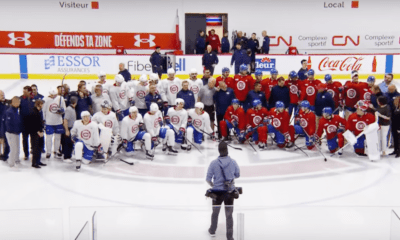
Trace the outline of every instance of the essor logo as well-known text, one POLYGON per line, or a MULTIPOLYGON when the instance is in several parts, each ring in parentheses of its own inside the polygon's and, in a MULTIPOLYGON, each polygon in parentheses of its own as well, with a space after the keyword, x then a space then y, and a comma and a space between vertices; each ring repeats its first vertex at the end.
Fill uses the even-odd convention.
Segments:
POLYGON ((308 122, 303 118, 301 118, 300 121, 300 126, 304 128, 308 126, 308 122))
POLYGON ((174 94, 178 93, 179 87, 176 85, 171 85, 170 87, 170 91, 173 95, 174 94))
POLYGON ((145 43, 149 44, 149 47, 154 47, 156 45, 154 41, 156 37, 153 35, 149 34, 149 37, 147 38, 141 38, 141 35, 139 34, 137 35, 135 35, 134 38, 136 40, 134 44, 135 47, 140 47, 141 45, 141 43, 145 43))
POLYGON ((133 125, 131 129, 132 133, 136 133, 138 130, 138 125, 134 125, 134 127, 133 125))
POLYGON ((332 39, 332 45, 335 46, 346 46, 348 45, 348 41, 353 42, 351 43, 355 46, 358 46, 360 43, 360 36, 357 36, 357 42, 353 41, 355 40, 349 36, 333 36, 332 39), (343 40, 344 37, 344 42, 343 40))
POLYGON ((331 90, 333 89, 328 89, 327 92, 331 94, 331 95, 333 99, 335 95, 335 91, 331 90))
POLYGON ((89 140, 91 138, 91 134, 89 130, 86 129, 82 131, 81 134, 81 138, 85 140, 89 140))
POLYGON ((315 94, 315 88, 311 86, 309 86, 306 88, 306 92, 308 96, 311 96, 315 94))
POLYGON ((253 118, 253 122, 256 126, 257 125, 261 122, 262 118, 260 116, 256 116, 253 118))
POLYGON ((371 98, 371 93, 369 92, 365 92, 364 95, 364 100, 365 100, 369 101, 371 98))
POLYGON ((125 99, 126 95, 126 91, 125 90, 121 90, 123 91, 120 91, 119 96, 121 99, 125 99))
POLYGON ((274 118, 272 122, 274 127, 277 128, 281 126, 281 122, 278 118, 274 118))
POLYGON ((347 92, 347 96, 351 99, 355 98, 357 93, 355 89, 348 89, 347 92))
POLYGON ((244 90, 246 86, 245 82, 241 81, 240 80, 237 84, 238 91, 239 90, 244 90))
POLYGON ((332 60, 328 57, 324 57, 319 64, 318 69, 321 71, 346 71, 346 72, 354 70, 359 70, 362 66, 363 57, 347 57, 343 59, 336 60, 332 60))
POLYGON ((139 91, 136 93, 136 95, 139 99, 143 99, 144 98, 146 94, 145 91, 141 91, 143 90, 139 91))
POLYGON ((271 69, 275 69, 276 67, 276 59, 272 59, 267 57, 266 58, 258 59, 257 58, 255 64, 257 65, 255 66, 256 70, 269 71, 271 71, 271 69))
POLYGON ((49 106, 49 111, 52 113, 56 113, 58 109, 58 104, 54 103, 49 106))
POLYGON ((64 56, 60 55, 62 56, 51 56, 47 59, 44 60, 45 65, 45 69, 49 69, 53 66, 62 67, 100 67, 99 61, 99 57, 97 56, 64 56))
POLYGON ((329 125, 327 128, 327 132, 330 133, 336 133, 337 129, 338 128, 334 125, 329 125))
POLYGON ((194 86, 191 86, 190 90, 195 94, 197 94, 199 91, 199 87, 196 85, 192 85, 194 86))
POLYGON ((106 122, 105 120, 104 126, 108 128, 112 128, 113 126, 113 122, 111 120, 107 120, 106 122))
POLYGON ((194 121, 193 119, 193 124, 194 126, 199 128, 200 127, 202 126, 202 121, 199 119, 195 119, 194 121))
POLYGON ((357 122, 356 125, 356 129, 360 131, 363 131, 364 129, 367 125, 365 122, 361 121, 359 122, 357 122))
POLYGON ((289 37, 289 41, 288 41, 284 38, 281 36, 275 37, 277 36, 271 36, 268 38, 273 39, 277 38, 277 43, 270 43, 270 46, 273 47, 279 46, 281 43, 281 41, 284 42, 285 45, 289 47, 290 46, 292 45, 292 36, 289 37))
POLYGON ((292 84, 291 86, 290 84, 290 92, 293 94, 297 94, 298 92, 298 87, 297 86, 292 84))
POLYGON ((173 124, 177 124, 181 121, 180 120, 179 116, 175 115, 176 116, 172 116, 170 119, 173 124))
POLYGON ((16 44, 16 42, 24 42, 25 47, 26 46, 31 45, 31 41, 27 40, 32 36, 30 34, 26 33, 25 32, 23 37, 17 37, 16 38, 15 33, 11 33, 9 34, 8 35, 10 39, 9 44, 15 46, 16 44))

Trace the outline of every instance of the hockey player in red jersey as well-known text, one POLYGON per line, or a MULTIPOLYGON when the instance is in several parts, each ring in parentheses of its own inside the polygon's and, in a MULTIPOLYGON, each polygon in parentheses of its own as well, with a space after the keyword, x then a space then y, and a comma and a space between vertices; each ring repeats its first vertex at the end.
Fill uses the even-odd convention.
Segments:
POLYGON ((227 87, 232 88, 233 78, 232 78, 229 76, 230 72, 229 68, 225 67, 222 70, 222 75, 216 78, 216 82, 215 87, 219 87, 219 82, 224 81, 227 85, 227 87))
POLYGON ((289 118, 292 114, 293 109, 296 115, 299 100, 299 96, 298 79, 298 75, 295 71, 291 71, 289 74, 289 80, 285 82, 285 86, 286 86, 289 88, 290 92, 290 97, 289 114, 289 118))
POLYGON ((265 93, 267 100, 268 101, 270 94, 271 89, 278 84, 278 71, 274 68, 270 70, 271 77, 269 78, 263 79, 261 82, 262 87, 265 93), (268 93, 267 95, 267 90, 265 89, 268 89, 268 93))
POLYGON ((356 71, 352 71, 351 75, 352 79, 352 81, 347 81, 344 86, 344 90, 343 95, 345 110, 345 119, 347 120, 350 115, 356 111, 356 108, 354 107, 358 101, 363 97, 360 96, 359 85, 358 72, 356 71))
POLYGON ((288 113, 285 109, 284 103, 280 101, 277 101, 275 107, 270 110, 269 115, 270 122, 268 125, 268 133, 272 133, 275 135, 274 140, 279 148, 292 147, 294 143, 294 127, 289 125, 290 117, 288 113))
POLYGON ((315 101, 317 93, 317 91, 316 86, 321 83, 321 81, 314 78, 314 74, 315 74, 313 69, 310 69, 307 73, 308 79, 304 80, 300 89, 300 100, 306 100, 308 101, 310 105, 309 109, 312 111, 315 111, 315 101))
POLYGON ((294 124, 295 134, 305 134, 307 148, 310 150, 314 148, 315 140, 316 122, 316 118, 315 113, 311 111, 310 107, 310 103, 306 100, 305 100, 300 103, 301 108, 298 115, 295 120, 295 126, 294 124))
MULTIPOLYGON (((366 126, 371 124, 375 122, 375 117, 373 114, 365 112, 368 110, 368 102, 363 100, 359 100, 356 105, 356 112, 350 115, 347 121, 347 123, 346 128, 352 132, 355 136, 357 136, 363 131, 366 126)), ((355 153, 361 156, 367 156, 365 153, 365 148, 364 143, 365 139, 365 135, 361 135, 357 140, 357 143, 354 145, 355 153)))
POLYGON ((361 87, 359 88, 361 99, 362 100, 369 101, 370 103, 371 99, 372 91, 371 89, 373 85, 374 87, 375 81, 375 77, 373 76, 369 76, 366 83, 364 82, 360 83, 361 87))
POLYGON ((246 121, 246 117, 245 112, 241 106, 240 108, 239 100, 237 99, 233 99, 232 101, 232 105, 229 106, 226 111, 224 117, 224 119, 220 121, 220 123, 221 135, 225 138, 222 140, 230 140, 230 138, 229 133, 232 128, 235 132, 237 137, 239 138, 239 142, 244 142, 244 134, 247 122, 246 121))
MULTIPOLYGON (((317 132, 317 142, 321 143, 321 138, 324 130, 325 130, 327 141, 328 148, 331 153, 333 153, 344 146, 344 140, 343 133, 346 128, 346 120, 338 115, 333 115, 333 111, 331 107, 325 107, 322 112, 323 112, 323 118, 320 119, 317 132)), ((340 150, 339 155, 343 154, 340 150)))
POLYGON ((337 110, 334 110, 333 114, 339 114, 339 111, 338 106, 343 107, 343 96, 342 91, 343 93, 343 87, 341 83, 337 81, 333 81, 332 78, 333 77, 329 74, 326 74, 324 79, 325 79, 326 84, 327 88, 327 91, 331 94, 335 104, 335 109, 337 110))
POLYGON ((248 68, 246 64, 242 64, 241 66, 240 64, 240 74, 235 75, 231 85, 231 87, 234 91, 236 97, 240 102, 242 106, 244 106, 247 95, 250 90, 251 82, 252 84, 253 78, 249 75, 247 75, 248 68))
POLYGON ((252 137, 253 141, 258 145, 260 149, 264 148, 267 142, 267 129, 266 125, 268 121, 268 111, 266 108, 262 107, 262 104, 260 100, 257 99, 253 101, 253 108, 249 109, 248 110, 246 114, 247 121, 246 130, 246 139, 252 137))

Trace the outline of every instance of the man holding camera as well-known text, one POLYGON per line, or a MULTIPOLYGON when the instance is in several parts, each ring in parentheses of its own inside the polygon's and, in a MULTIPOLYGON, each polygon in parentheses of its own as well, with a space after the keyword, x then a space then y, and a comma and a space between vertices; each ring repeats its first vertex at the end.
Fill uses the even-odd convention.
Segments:
POLYGON ((219 214, 222 202, 224 201, 225 207, 227 230, 227 240, 233 240, 233 217, 232 219, 234 198, 238 198, 241 193, 241 189, 235 187, 234 179, 240 177, 240 170, 236 162, 228 156, 227 142, 221 141, 218 147, 220 155, 217 159, 211 162, 208 170, 206 180, 212 188, 207 191, 206 196, 213 198, 213 209, 211 225, 208 231, 211 236, 215 236, 215 232, 217 228, 219 214))

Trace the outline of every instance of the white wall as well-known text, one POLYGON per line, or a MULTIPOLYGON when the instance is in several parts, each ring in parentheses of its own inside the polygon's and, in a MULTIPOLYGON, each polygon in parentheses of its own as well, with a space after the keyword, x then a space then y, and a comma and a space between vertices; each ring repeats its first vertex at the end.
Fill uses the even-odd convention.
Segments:
MULTIPOLYGON (((306 1, 286 0, 279 1, 265 0, 229 0, 170 0, 166 1, 158 0, 136 1, 112 0, 99 0, 100 9, 66 9, 60 7, 60 0, 20 0, 8 1, 2 0, 0 4, 0 31, 53 31, 76 32, 149 32, 158 33, 175 32, 175 16, 178 8, 180 20, 180 36, 184 49, 185 24, 184 26, 185 13, 228 13, 228 28, 230 32, 234 30, 242 30, 250 34, 255 31, 260 37, 262 30, 267 30, 269 35, 276 36, 282 36, 287 39, 292 36, 293 44, 297 46, 301 52, 316 53, 323 52, 338 53, 357 52, 361 53, 380 52, 398 52, 400 48, 399 40, 400 30, 396 25, 399 21, 398 13, 400 9, 400 1, 392 0, 371 1, 367 0, 359 1, 359 8, 350 8, 351 1, 332 1, 310 0, 306 1), (341 47, 332 47, 331 40, 334 35, 347 35, 355 39, 360 35, 360 44, 357 48, 351 44, 341 47), (298 40, 300 36, 312 36, 327 37, 327 43, 325 47, 312 48, 308 47, 308 42, 298 40), (394 36, 393 43, 389 45, 377 47, 375 44, 376 40, 369 41, 365 40, 365 35, 374 36, 394 36), (344 8, 323 8, 327 3, 344 3, 344 8)), ((271 47, 271 53, 283 53, 287 46, 282 44, 280 47, 271 47)), ((78 0, 77 3, 91 3, 86 0, 78 0)), ((4 49, 0 52, 6 52, 11 51, 4 49)), ((276 44, 276 39, 271 41, 276 44)), ((337 42, 343 42, 340 38, 337 42)))

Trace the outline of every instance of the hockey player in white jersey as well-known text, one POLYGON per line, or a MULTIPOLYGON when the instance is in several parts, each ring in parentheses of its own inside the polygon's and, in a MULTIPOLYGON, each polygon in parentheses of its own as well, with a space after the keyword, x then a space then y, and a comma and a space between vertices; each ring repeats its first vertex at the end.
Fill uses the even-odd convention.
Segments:
POLYGON ((91 82, 89 82, 91 86, 91 91, 92 95, 95 94, 95 88, 97 85, 101 85, 102 87, 102 93, 108 95, 109 95, 110 85, 111 84, 106 83, 106 73, 104 71, 100 71, 98 75, 99 79, 99 80, 93 83, 91 82))
POLYGON ((142 74, 139 79, 139 81, 132 81, 128 83, 133 90, 133 98, 134 104, 138 109, 138 110, 142 117, 144 116, 144 115, 147 111, 147 107, 145 101, 145 97, 149 92, 149 88, 148 84, 147 75, 146 74, 142 74))
POLYGON ((150 73, 149 85, 155 85, 156 87, 156 93, 159 94, 161 93, 161 84, 159 83, 159 79, 158 74, 153 74, 155 73, 151 74, 150 73))
POLYGON ((167 153, 172 154, 176 154, 177 152, 173 147, 175 143, 175 135, 173 130, 168 127, 163 127, 162 128, 163 124, 162 114, 158 107, 157 103, 152 103, 150 106, 150 111, 145 114, 144 119, 144 123, 148 133, 151 135, 153 143, 157 143, 157 137, 161 137, 163 144, 163 151, 167 151, 167 153))
POLYGON ((194 141, 194 143, 201 144, 203 136, 203 132, 207 133, 211 135, 213 131, 212 130, 210 126, 210 121, 209 114, 203 110, 205 105, 201 102, 197 102, 195 105, 195 109, 190 109, 188 112, 188 120, 187 135, 187 139, 190 141, 194 141))
POLYGON ((177 98, 175 102, 176 106, 168 109, 168 113, 167 114, 164 118, 167 128, 168 127, 174 131, 175 133, 175 142, 178 143, 182 144, 181 149, 190 151, 191 149, 191 145, 187 146, 186 141, 184 141, 184 136, 187 124, 187 121, 188 115, 187 111, 183 108, 185 103, 183 99, 179 98, 177 98))
POLYGON ((115 82, 113 86, 110 87, 110 91, 109 93, 113 108, 116 113, 119 120, 120 122, 125 116, 129 115, 129 107, 134 104, 132 97, 133 97, 133 93, 130 90, 128 86, 124 81, 124 77, 122 75, 118 74, 115 78, 115 82))
POLYGON ((160 94, 164 102, 164 115, 165 115, 168 109, 168 107, 170 107, 174 106, 177 94, 180 90, 182 85, 181 80, 177 78, 175 78, 175 73, 174 69, 170 68, 167 72, 168 74, 168 78, 162 81, 161 82, 161 92, 160 94))
POLYGON ((46 158, 50 158, 51 154, 53 138, 54 135, 54 153, 56 157, 61 158, 61 154, 59 152, 61 141, 61 136, 65 131, 63 125, 63 120, 62 115, 66 107, 65 102, 62 96, 58 96, 57 89, 52 89, 49 93, 50 95, 44 99, 45 102, 43 108, 43 119, 45 120, 46 134, 46 158))
MULTIPOLYGON (((120 129, 118 120, 115 113, 111 111, 111 105, 109 101, 106 100, 105 99, 101 105, 102 111, 98 112, 93 115, 92 120, 98 124, 102 124, 104 127, 112 129, 112 133, 115 137, 113 138, 119 139, 120 129)), ((108 149, 104 149, 104 151, 107 151, 109 157, 111 154, 113 145, 108 149)), ((97 153, 96 158, 99 159, 104 159, 104 157, 101 153, 97 153)), ((102 139, 102 134, 106 131, 101 131, 100 134, 100 139, 102 139)))
POLYGON ((85 164, 91 163, 94 152, 98 149, 101 148, 100 143, 99 132, 99 128, 97 124, 91 120, 91 114, 87 111, 83 111, 81 114, 81 120, 76 120, 71 131, 72 140, 75 144, 74 148, 75 152, 76 164, 76 169, 80 171, 81 162, 85 164))
POLYGON ((151 150, 153 147, 151 140, 151 135, 144 131, 144 125, 142 115, 138 114, 138 110, 136 106, 129 107, 129 115, 124 118, 121 123, 121 135, 123 146, 128 154, 134 153, 134 147, 135 141, 144 141, 146 157, 153 160, 154 155, 151 150))
POLYGON ((203 86, 203 84, 202 80, 197 78, 197 74, 198 74, 196 69, 194 68, 192 68, 190 72, 189 89, 191 91, 194 93, 195 100, 196 102, 198 98, 198 94, 200 90, 203 86))

